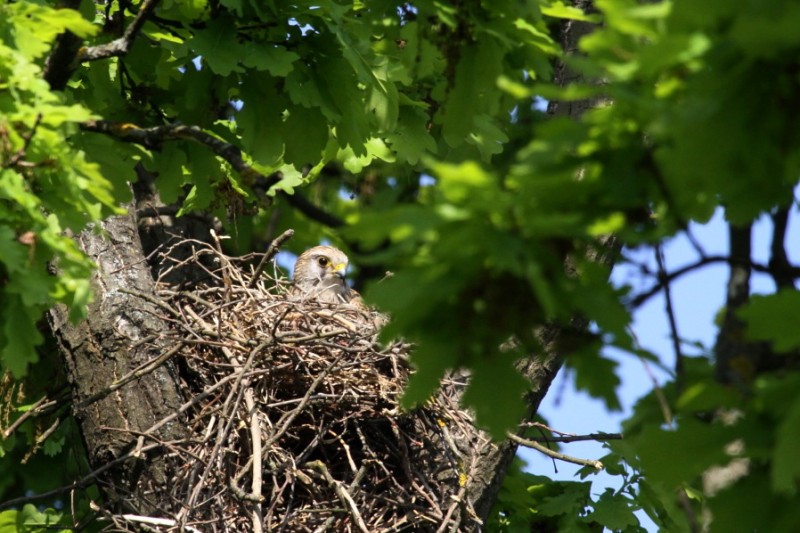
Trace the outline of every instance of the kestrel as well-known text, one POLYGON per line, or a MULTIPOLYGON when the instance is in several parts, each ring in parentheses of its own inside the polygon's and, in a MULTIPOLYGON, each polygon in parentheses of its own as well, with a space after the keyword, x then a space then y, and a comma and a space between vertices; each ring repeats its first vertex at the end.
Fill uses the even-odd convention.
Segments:
POLYGON ((305 251, 299 256, 295 266, 293 278, 294 285, 293 292, 307 298, 324 303, 342 304, 351 303, 362 306, 360 295, 349 287, 345 280, 345 274, 349 261, 347 256, 341 250, 328 246, 317 246, 305 251))

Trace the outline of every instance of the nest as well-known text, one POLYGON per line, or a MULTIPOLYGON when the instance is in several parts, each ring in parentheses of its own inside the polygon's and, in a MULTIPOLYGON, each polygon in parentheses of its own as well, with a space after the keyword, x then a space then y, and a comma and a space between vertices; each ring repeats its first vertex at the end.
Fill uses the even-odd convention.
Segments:
POLYGON ((211 531, 397 531, 447 531, 465 529, 476 518, 466 493, 466 482, 476 464, 464 464, 468 446, 474 446, 475 431, 469 415, 458 406, 458 385, 453 383, 424 407, 407 413, 397 404, 410 371, 407 362, 410 345, 399 342, 381 346, 377 338, 380 315, 346 305, 333 306, 290 296, 289 282, 277 272, 267 276, 253 266, 263 256, 227 257, 214 247, 195 241, 188 243, 194 250, 189 259, 168 264, 163 276, 172 276, 180 269, 203 270, 205 279, 185 291, 160 283, 158 297, 172 309, 171 333, 181 347, 174 357, 189 408, 184 417, 191 437, 169 447, 167 494, 158 496, 160 514, 186 530, 211 531))

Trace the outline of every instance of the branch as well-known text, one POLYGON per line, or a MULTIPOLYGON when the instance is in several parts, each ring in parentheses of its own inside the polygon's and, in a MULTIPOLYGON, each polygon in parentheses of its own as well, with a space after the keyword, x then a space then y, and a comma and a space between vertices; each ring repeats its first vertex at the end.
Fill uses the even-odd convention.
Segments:
POLYGON ((556 437, 549 436, 541 437, 528 437, 527 440, 538 442, 548 442, 567 443, 583 441, 595 441, 600 442, 612 440, 623 440, 623 435, 619 433, 608 433, 600 432, 584 435, 572 435, 556 437))
MULTIPOLYGON (((746 267, 757 272, 772 274, 772 267, 733 256, 706 256, 695 262, 680 268, 670 273, 666 273, 662 276, 658 276, 659 280, 653 287, 633 298, 630 302, 631 307, 635 308, 640 306, 663 289, 668 284, 672 282, 678 278, 699 268, 710 264, 721 263, 725 263, 734 266, 746 267)), ((786 270, 794 278, 800 278, 800 267, 789 265, 786 270)))
POLYGON ((288 229, 273 240, 270 244, 266 252, 259 263, 248 285, 248 289, 254 287, 266 265, 278 252, 280 247, 295 234, 293 229, 288 229))
POLYGON ((366 525, 360 513, 356 504, 341 482, 333 478, 325 464, 321 460, 316 460, 305 464, 306 466, 318 472, 331 488, 332 487, 343 504, 348 511, 355 524, 361 532, 368 533, 369 529, 366 525))
POLYGON ((77 56, 77 62, 85 62, 108 58, 127 54, 132 46, 134 41, 149 15, 154 11, 159 0, 144 0, 140 7, 139 11, 132 22, 126 29, 121 37, 111 42, 96 46, 79 49, 77 56))
MULTIPOLYGON (((48 83, 51 89, 55 91, 60 91, 64 89, 76 66, 75 58, 81 45, 82 40, 71 32, 67 31, 58 36, 52 49, 45 62, 43 77, 48 83)), ((77 10, 80 6, 80 0, 68 0, 60 3, 59 7, 77 10)))
MULTIPOLYGON (((671 286, 668 282, 664 284, 665 309, 667 316, 670 329, 670 335, 675 355, 675 372, 679 385, 683 377, 684 357, 681 346, 672 298, 671 286)), ((661 280, 667 275, 663 248, 660 244, 656 246, 656 257, 658 268, 658 279, 661 280)))
POLYGON ((320 208, 312 203, 303 196, 298 193, 290 194, 283 192, 282 197, 293 207, 297 209, 308 218, 315 221, 332 228, 337 228, 342 226, 346 223, 336 216, 320 208))
POLYGON ((206 132, 197 126, 174 124, 145 128, 129 123, 120 123, 102 120, 89 120, 81 125, 82 130, 108 135, 124 141, 139 144, 149 149, 158 149, 165 141, 178 140, 190 140, 208 147, 218 156, 229 163, 237 173, 248 182, 263 181, 266 190, 278 183, 283 177, 280 172, 267 176, 263 175, 245 162, 240 149, 234 145, 221 140, 206 132))
POLYGON ((780 208, 771 216, 773 223, 773 232, 771 246, 771 254, 769 265, 773 279, 778 288, 795 288, 794 282, 797 276, 792 273, 792 267, 787 256, 785 246, 785 239, 788 227, 789 213, 789 207, 780 208))
POLYGON ((534 440, 526 439, 509 432, 507 435, 513 442, 526 447, 534 449, 552 458, 571 463, 583 466, 589 466, 599 471, 605 468, 601 461, 584 459, 574 457, 554 451, 540 444, 534 440))
POLYGON ((49 400, 47 396, 42 397, 31 407, 5 429, 0 432, 0 440, 7 440, 27 419, 36 417, 42 414, 48 413, 55 407, 65 405, 68 401, 69 393, 58 392, 56 399, 49 400))

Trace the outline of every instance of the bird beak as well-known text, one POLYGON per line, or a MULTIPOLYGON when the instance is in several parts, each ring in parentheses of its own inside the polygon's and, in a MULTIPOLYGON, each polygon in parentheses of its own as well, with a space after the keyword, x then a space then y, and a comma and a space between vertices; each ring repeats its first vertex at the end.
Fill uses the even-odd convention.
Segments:
POLYGON ((335 265, 334 264, 331 268, 333 273, 341 278, 344 278, 345 276, 347 265, 346 263, 340 263, 335 265))

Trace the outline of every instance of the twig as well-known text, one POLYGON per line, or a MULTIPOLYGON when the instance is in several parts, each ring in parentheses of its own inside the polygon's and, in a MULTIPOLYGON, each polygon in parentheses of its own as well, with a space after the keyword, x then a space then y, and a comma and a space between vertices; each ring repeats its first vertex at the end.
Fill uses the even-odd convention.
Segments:
POLYGON ((583 435, 552 437, 526 437, 527 439, 538 442, 548 442, 567 443, 583 441, 595 441, 600 442, 612 440, 619 440, 623 439, 623 435, 619 433, 604 433, 602 432, 583 435))
MULTIPOLYGON (((14 498, 0 503, 0 510, 11 508, 24 504, 50 498, 62 494, 71 490, 82 489, 94 482, 94 479, 107 470, 128 459, 131 455, 130 451, 112 460, 91 472, 79 480, 68 485, 47 491, 43 493, 14 498)), ((157 443, 144 446, 140 451, 144 452, 162 447, 162 443, 157 443)))
POLYGON ((261 503, 263 499, 262 490, 262 474, 261 429, 259 419, 259 411, 256 405, 252 388, 249 387, 249 383, 245 383, 245 402, 250 418, 251 453, 253 458, 252 471, 251 494, 253 498, 252 519, 252 531, 255 533, 262 533, 263 512, 261 503))
POLYGON ((594 468, 599 471, 603 469, 604 466, 601 461, 578 458, 557 452, 546 447, 533 440, 526 439, 509 432, 507 435, 512 441, 520 445, 534 449, 552 458, 571 463, 583 466, 589 466, 594 468))
POLYGON ((681 344, 672 299, 671 284, 663 281, 667 274, 663 249, 662 245, 658 244, 655 249, 656 258, 658 269, 658 277, 659 281, 663 286, 665 302, 665 309, 670 329, 670 335, 675 355, 675 369, 676 381, 679 387, 683 380, 684 360, 684 356, 681 348, 681 344))
MULTIPOLYGON (((160 518, 129 514, 124 514, 120 517, 127 521, 143 524, 148 524, 164 526, 177 526, 177 521, 170 519, 160 518)), ((200 533, 200 530, 190 526, 185 526, 185 529, 192 533, 200 533)))
POLYGON ((8 439, 27 419, 49 412, 50 409, 54 407, 64 405, 68 397, 68 393, 60 393, 57 399, 53 400, 49 400, 46 396, 40 399, 17 419, 7 428, 2 433, 2 440, 8 439))
POLYGON ((283 244, 294 235, 294 229, 288 229, 274 239, 273 239, 264 255, 256 268, 250 281, 247 286, 249 288, 253 288, 258 281, 264 269, 268 263, 276 255, 283 244))

